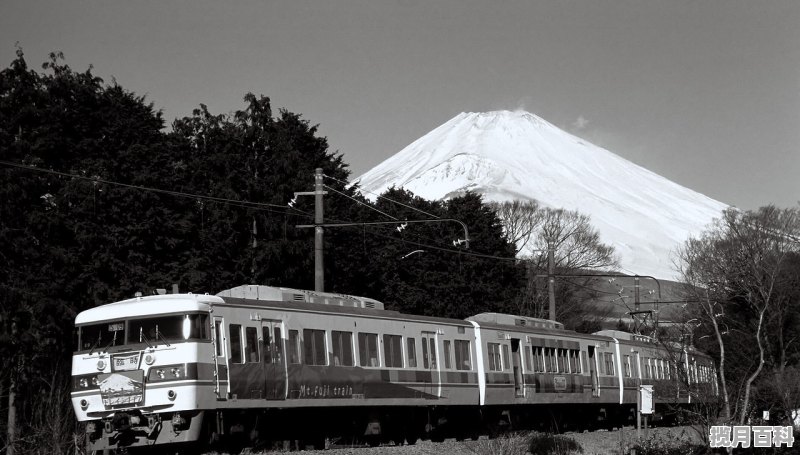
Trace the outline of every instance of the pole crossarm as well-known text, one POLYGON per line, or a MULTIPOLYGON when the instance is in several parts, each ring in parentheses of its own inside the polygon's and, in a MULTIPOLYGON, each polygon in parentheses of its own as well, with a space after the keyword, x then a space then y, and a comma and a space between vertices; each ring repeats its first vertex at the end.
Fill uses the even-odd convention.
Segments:
POLYGON ((459 220, 450 218, 437 218, 436 219, 406 220, 367 222, 339 223, 310 224, 296 225, 295 228, 311 228, 320 227, 327 228, 360 226, 377 225, 400 225, 416 223, 456 222, 460 224, 464 231, 464 239, 459 239, 455 242, 459 244, 464 243, 466 248, 468 249, 470 240, 467 225, 463 222, 459 220))

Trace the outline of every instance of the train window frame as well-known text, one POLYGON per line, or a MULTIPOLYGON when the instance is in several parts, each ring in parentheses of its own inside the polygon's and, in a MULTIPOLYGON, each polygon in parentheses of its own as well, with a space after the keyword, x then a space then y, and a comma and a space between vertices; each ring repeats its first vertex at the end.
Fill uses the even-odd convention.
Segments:
POLYGON ((523 351, 524 355, 524 364, 525 372, 531 372, 532 370, 532 357, 531 355, 532 353, 529 347, 527 346, 522 345, 521 350, 523 351))
POLYGON ((258 331, 256 327, 246 326, 244 328, 244 363, 260 363, 260 359, 258 341, 258 331))
POLYGON ((359 358, 359 363, 361 367, 372 368, 378 368, 381 366, 379 349, 378 344, 378 333, 358 332, 359 358))
POLYGON ((416 346, 415 337, 407 337, 406 340, 407 355, 408 367, 411 368, 417 368, 416 346))
POLYGON ((231 323, 228 328, 229 333, 228 334, 230 349, 229 363, 243 364, 245 359, 243 351, 243 346, 242 325, 231 323))
POLYGON ((291 329, 289 330, 288 345, 288 356, 289 364, 301 364, 300 347, 300 341, 299 330, 291 329))
POLYGON ((500 349, 500 343, 487 342, 487 350, 488 366, 490 371, 503 371, 500 349))
POLYGON ((565 373, 569 373, 566 349, 562 348, 556 348, 556 355, 558 367, 558 372, 565 373))
POLYGON ((438 367, 436 355, 436 350, 435 335, 431 332, 423 332, 421 339, 423 352, 423 366, 426 370, 437 369, 438 367))
POLYGON ((220 318, 220 320, 215 320, 213 329, 215 346, 215 352, 217 357, 224 357, 223 348, 223 322, 220 318))
POLYGON ((604 368, 604 374, 607 376, 615 376, 615 370, 614 353, 605 352, 601 354, 603 354, 604 368))
POLYGON ((382 339, 383 343, 385 367, 390 368, 403 368, 402 337, 401 335, 387 334, 383 334, 382 339))
POLYGON ((545 364, 546 372, 551 373, 559 373, 558 365, 557 354, 556 348, 552 347, 545 347, 545 364))
POLYGON ((452 365, 451 342, 450 340, 443 340, 443 354, 445 366, 445 369, 452 369, 452 365))
POLYGON ((303 364, 311 366, 328 366, 326 332, 325 330, 309 328, 304 328, 302 336, 303 354, 303 364))
POLYGON ((332 359, 331 364, 334 366, 342 366, 351 367, 355 366, 353 351, 353 333, 349 331, 343 331, 331 330, 332 350, 332 359))
MULTIPOLYGON (((470 340, 465 340, 455 339, 453 342, 453 347, 455 359, 455 369, 461 371, 472 371, 471 352, 471 344, 470 340)), ((507 345, 503 345, 504 348, 507 348, 507 345)))
POLYGON ((510 360, 509 347, 507 344, 502 344, 502 358, 503 362, 502 365, 503 371, 512 369, 511 368, 511 364, 510 360))
POLYGON ((535 346, 537 347, 532 347, 533 351, 534 367, 534 371, 537 373, 545 373, 546 369, 544 353, 544 348, 541 346, 535 346))
POLYGON ((580 355, 580 351, 577 349, 569 349, 567 353, 568 357, 568 363, 570 367, 570 372, 573 374, 581 374, 582 372, 581 368, 580 355))
POLYGON ((631 378, 632 376, 631 361, 631 356, 629 355, 624 355, 623 358, 623 373, 625 378, 631 378))

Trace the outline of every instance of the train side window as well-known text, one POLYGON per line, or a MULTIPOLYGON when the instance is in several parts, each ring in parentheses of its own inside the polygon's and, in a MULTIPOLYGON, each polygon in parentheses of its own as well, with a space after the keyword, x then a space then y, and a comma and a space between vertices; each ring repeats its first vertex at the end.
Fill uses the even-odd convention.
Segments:
POLYGON ((500 348, 500 343, 487 343, 488 359, 488 365, 490 371, 502 371, 500 348))
POLYGON ((423 368, 427 369, 431 368, 430 367, 428 352, 428 345, 427 338, 422 337, 421 342, 422 347, 423 363, 423 368))
POLYGON ((623 362, 624 368, 624 376, 628 378, 632 377, 631 365, 630 360, 630 355, 625 355, 623 356, 624 360, 623 362))
POLYGON ((431 361, 431 367, 433 368, 437 368, 438 364, 437 363, 437 350, 435 340, 435 338, 431 337, 430 336, 429 341, 430 349, 429 349, 431 361))
POLYGON ((416 368, 417 366, 416 350, 415 343, 415 338, 407 338, 407 348, 408 368, 416 368))
POLYGON ((605 368, 605 374, 610 376, 614 376, 614 358, 612 353, 603 353, 604 364, 605 368))
POLYGON ((309 329, 303 329, 304 363, 307 365, 327 365, 327 351, 325 345, 325 330, 309 329))
MULTIPOLYGON (((471 365, 470 340, 454 340, 455 356, 455 365, 457 370, 471 370, 471 365)), ((503 344, 505 360, 507 361, 508 346, 504 345, 503 344)))
POLYGON ((333 365, 336 366, 354 366, 352 342, 352 333, 343 331, 332 331, 333 365))
POLYGON ((570 369, 571 373, 576 374, 581 374, 580 355, 580 351, 575 349, 568 350, 570 369))
POLYGON ((558 372, 558 366, 556 352, 556 348, 545 348, 545 360, 547 372, 558 372))
POLYGON ((377 334, 371 333, 358 333, 360 364, 363 367, 380 367, 379 363, 377 341, 377 334))
POLYGON ((509 349, 508 345, 503 344, 502 349, 503 369, 511 369, 510 357, 509 354, 509 349))
POLYGON ((386 367, 401 368, 403 367, 402 349, 402 337, 398 335, 383 334, 384 353, 385 365, 386 367))
POLYGON ((528 347, 522 346, 522 350, 524 353, 525 371, 529 373, 532 369, 531 358, 531 351, 528 347))
POLYGON ((541 346, 531 347, 533 354, 533 364, 534 372, 540 373, 545 372, 545 368, 543 348, 541 346))
POLYGON ((283 357, 283 340, 282 336, 281 327, 274 327, 273 348, 273 362, 279 364, 283 362, 282 355, 283 357))
MULTIPOLYGON (((272 363, 273 347, 272 340, 270 340, 269 326, 267 324, 261 328, 261 333, 264 340, 262 343, 264 346, 264 351, 262 355, 264 356, 264 363, 272 363)), ((279 342, 275 339, 275 343, 279 342)))
POLYGON ((444 356, 445 368, 450 369, 452 368, 451 351, 451 342, 448 340, 444 340, 444 356))
POLYGON ((230 363, 243 363, 241 329, 242 326, 238 324, 229 324, 229 333, 231 349, 230 358, 230 363))
POLYGON ((254 327, 245 327, 245 358, 247 363, 257 363, 260 361, 259 357, 257 329, 254 327))
POLYGON ((221 321, 214 321, 214 333, 216 349, 216 355, 219 357, 223 355, 222 346, 221 321))
POLYGON ((288 353, 288 359, 290 364, 300 364, 299 347, 299 334, 298 330, 289 330, 289 336, 287 349, 288 353))
POLYGON ((558 348, 557 353, 558 371, 564 373, 569 373, 569 370, 567 369, 566 354, 566 350, 562 348, 558 348))

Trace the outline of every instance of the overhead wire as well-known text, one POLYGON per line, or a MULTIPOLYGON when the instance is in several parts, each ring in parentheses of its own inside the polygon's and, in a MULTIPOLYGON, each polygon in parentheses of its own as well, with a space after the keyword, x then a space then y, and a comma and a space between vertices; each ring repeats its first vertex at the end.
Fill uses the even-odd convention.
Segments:
MULTIPOLYGON (((0 165, 36 172, 44 173, 77 179, 91 182, 117 186, 129 189, 144 191, 218 203, 226 205, 296 216, 301 215, 306 217, 313 218, 313 214, 296 208, 283 205, 247 201, 168 190, 124 183, 100 178, 84 176, 0 160, 0 165), (276 208, 282 209, 283 211, 273 210, 276 208), (291 214, 289 210, 296 212, 291 214)), ((515 262, 523 260, 515 257, 506 257, 448 248, 405 239, 401 239, 370 231, 370 234, 397 241, 434 250, 478 258, 515 262)), ((328 189, 376 211, 394 220, 398 219, 333 188, 327 185, 323 185, 328 189)), ((381 198, 435 218, 440 217, 380 195, 381 198)), ((329 176, 324 176, 338 182, 347 183, 329 176)), ((344 223, 350 222, 328 218, 331 220, 344 223)), ((435 242, 435 240, 424 238, 424 240, 435 242)))
POLYGON ((329 186, 324 184, 323 183, 323 187, 332 191, 353 201, 359 204, 379 213, 394 220, 398 220, 399 219, 382 211, 370 205, 356 199, 329 186))
POLYGON ((0 165, 31 171, 67 177, 96 183, 122 187, 129 189, 137 190, 169 195, 197 200, 207 201, 245 208, 289 215, 295 215, 287 211, 292 210, 297 213, 308 217, 313 217, 313 214, 289 206, 267 203, 255 202, 210 196, 142 186, 113 181, 100 178, 84 176, 26 165, 0 160, 0 165), (273 210, 279 208, 285 211, 273 210))
MULTIPOLYGON (((404 207, 435 218, 441 218, 438 216, 430 213, 420 209, 403 203, 392 199, 374 192, 366 190, 358 186, 357 188, 359 192, 365 192, 373 195, 379 198, 384 199, 388 201, 404 207)), ((350 185, 351 183, 323 174, 323 177, 342 183, 346 185, 350 185)))

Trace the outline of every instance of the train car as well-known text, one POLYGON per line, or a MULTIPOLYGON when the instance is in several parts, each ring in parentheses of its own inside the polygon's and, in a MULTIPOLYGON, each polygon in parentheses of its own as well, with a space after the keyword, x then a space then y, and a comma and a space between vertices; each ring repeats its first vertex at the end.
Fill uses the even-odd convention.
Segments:
MULTIPOLYGON (((71 363, 74 386, 72 401, 78 420, 85 423, 88 450, 158 447, 194 448, 222 445, 229 449, 246 446, 269 447, 276 441, 294 440, 320 448, 329 437, 375 444, 388 441, 413 444, 420 438, 472 437, 509 428, 536 428, 544 425, 565 429, 617 422, 635 403, 634 369, 639 383, 649 381, 648 372, 664 381, 662 371, 646 361, 667 355, 656 345, 614 333, 587 335, 564 330, 558 322, 492 313, 480 314, 464 320, 409 315, 384 309, 382 302, 367 298, 263 286, 240 286, 214 295, 178 294, 138 297, 84 311, 75 318, 78 344, 71 363), (628 352, 635 347, 642 354, 645 367, 629 368, 628 352)), ((686 357, 688 376, 698 382, 712 373, 700 352, 686 357)), ((666 393, 659 400, 681 400, 666 393)))

